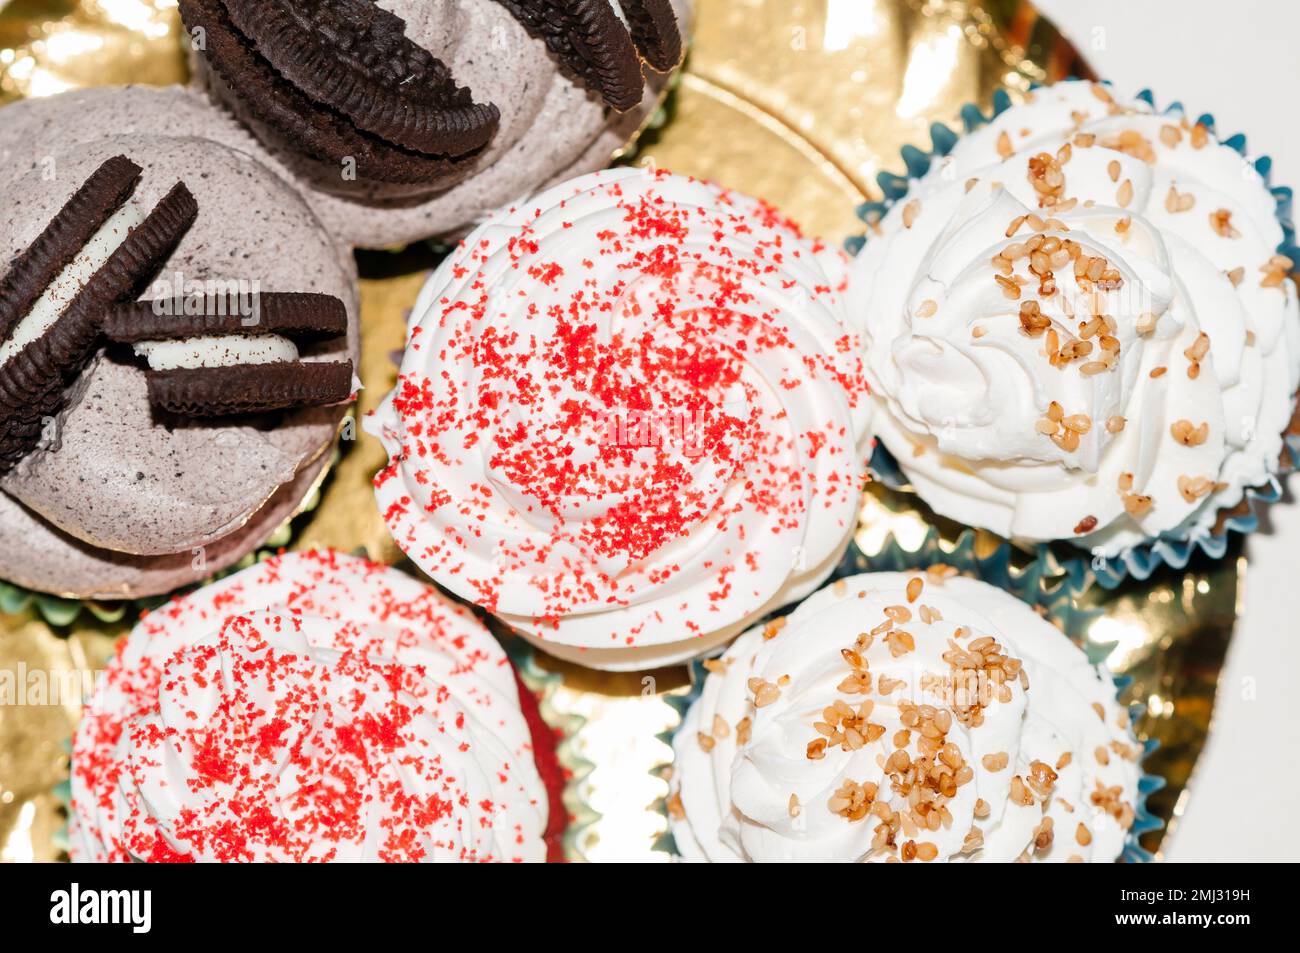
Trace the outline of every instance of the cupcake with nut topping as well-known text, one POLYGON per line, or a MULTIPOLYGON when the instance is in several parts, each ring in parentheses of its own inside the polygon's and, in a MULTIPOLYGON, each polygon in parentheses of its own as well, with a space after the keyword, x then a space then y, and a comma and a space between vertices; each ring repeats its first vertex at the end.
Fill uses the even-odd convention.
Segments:
POLYGON ((786 618, 744 634, 722 657, 705 663, 708 674, 674 741, 675 767, 669 810, 676 849, 686 860, 716 862, 820 861, 861 862, 1112 862, 1122 855, 1141 808, 1141 746, 1132 733, 1128 711, 1117 702, 1114 681, 1051 623, 1010 593, 937 567, 924 573, 870 573, 845 578, 811 596, 786 618))
POLYGON ((938 514, 1032 544, 1067 539, 1090 552, 1102 581, 1147 574, 1162 560, 1182 566, 1195 547, 1222 555, 1227 528, 1253 528, 1250 500, 1278 495, 1277 474, 1291 462, 1288 442, 1300 375, 1300 314, 1294 285, 1285 190, 1269 190, 1266 160, 1248 161, 1241 137, 1219 141, 1208 116, 1193 122, 1177 105, 1159 114, 1146 96, 1119 98, 1103 84, 1068 82, 1038 90, 986 123, 976 113, 966 136, 936 135, 937 154, 927 161, 912 154, 912 180, 884 182, 897 197, 888 210, 870 209, 872 229, 852 269, 853 311, 862 320, 879 436, 905 478, 938 514))

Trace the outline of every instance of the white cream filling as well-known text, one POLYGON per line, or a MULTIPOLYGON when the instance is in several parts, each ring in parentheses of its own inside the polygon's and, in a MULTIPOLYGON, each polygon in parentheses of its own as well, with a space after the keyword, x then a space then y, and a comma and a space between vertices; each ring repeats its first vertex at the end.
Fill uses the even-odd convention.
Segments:
POLYGON ((135 354, 148 360, 150 370, 157 371, 253 365, 298 361, 299 353, 293 342, 287 338, 276 335, 245 336, 241 335, 205 335, 174 340, 146 341, 134 345, 135 354))
POLYGON ((10 337, 0 344, 0 366, 4 365, 23 349, 40 338, 54 325, 92 277, 106 264, 113 254, 124 242, 132 230, 143 222, 146 212, 132 201, 128 201, 122 208, 108 219, 78 254, 48 286, 30 310, 17 325, 10 337))

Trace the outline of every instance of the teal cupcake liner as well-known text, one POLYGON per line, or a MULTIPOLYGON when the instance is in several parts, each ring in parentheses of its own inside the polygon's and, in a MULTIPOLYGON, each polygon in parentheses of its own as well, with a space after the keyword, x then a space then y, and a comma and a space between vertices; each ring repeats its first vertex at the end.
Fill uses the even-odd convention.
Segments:
MULTIPOLYGON (((557 746, 557 755, 567 777, 563 799, 570 818, 563 839, 565 858, 570 861, 580 861, 584 859, 579 845, 586 831, 600 817, 584 800, 585 781, 595 767, 576 752, 575 740, 586 722, 580 715, 558 711, 554 704, 554 695, 562 683, 562 676, 545 671, 538 665, 536 651, 522 639, 511 637, 503 640, 503 646, 526 688, 537 696, 543 721, 560 736, 557 746)), ((53 794, 70 819, 72 812, 71 779, 65 779, 53 787, 53 794)), ((66 854, 70 849, 69 823, 67 819, 53 838, 54 845, 66 854)), ((73 745, 70 738, 63 742, 63 751, 70 765, 73 745)))
MULTIPOLYGON (((964 532, 953 549, 942 546, 939 533, 932 527, 916 550, 908 550, 891 535, 877 553, 869 555, 852 543, 829 581, 863 573, 920 570, 938 564, 950 565, 963 575, 989 583, 1039 610, 1047 620, 1057 624, 1075 644, 1084 650, 1091 665, 1102 664, 1116 644, 1095 642, 1087 637, 1088 629, 1103 611, 1079 607, 1070 589, 1063 585, 1048 585, 1059 578, 1059 571, 1048 561, 1039 559, 1022 568, 1016 568, 1011 544, 1003 543, 985 557, 977 554, 974 532, 964 532)), ((1165 822, 1148 811, 1147 797, 1165 787, 1166 780, 1143 769, 1139 779, 1134 819, 1119 860, 1131 863, 1152 863, 1154 855, 1139 844, 1143 834, 1163 828, 1165 822)), ((697 660, 690 665, 691 685, 687 693, 666 697, 683 721, 688 709, 700 697, 707 672, 697 660)), ((670 828, 655 844, 655 849, 678 856, 670 828)), ((1127 706, 1132 724, 1136 724, 1146 713, 1146 706, 1138 701, 1127 706)), ((1142 765, 1160 747, 1157 739, 1143 741, 1142 765)), ((1127 676, 1114 676, 1117 698, 1133 681, 1127 676)), ((682 721, 677 728, 658 735, 671 748, 682 721)), ((664 765, 656 773, 667 782, 672 765, 664 765)), ((655 805, 667 817, 666 798, 655 805)))
MULTIPOLYGON (((1300 468, 1300 436, 1284 435, 1285 459, 1278 473, 1260 486, 1246 488, 1243 498, 1248 505, 1245 513, 1226 515, 1222 535, 1206 533, 1188 537, 1166 534, 1112 558, 1091 554, 1064 540, 1070 551, 1064 553, 1046 544, 1036 547, 1039 558, 1058 561, 1072 591, 1083 592, 1094 582, 1107 589, 1115 589, 1129 577, 1144 581, 1163 565, 1183 570, 1199 551, 1214 559, 1221 559, 1230 551, 1230 533, 1248 534, 1258 529, 1260 508, 1283 497, 1281 477, 1300 468)), ((937 121, 930 126, 931 146, 929 152, 908 144, 900 152, 907 175, 880 172, 876 179, 884 199, 859 205, 858 216, 871 226, 909 192, 910 181, 924 176, 935 159, 948 155, 963 134, 977 130, 1014 105, 1008 92, 1003 88, 994 92, 991 113, 987 115, 972 103, 961 108, 962 134, 937 121)), ((1220 141, 1250 162, 1275 201, 1275 216, 1283 231, 1283 238, 1275 250, 1295 262, 1300 262, 1293 216, 1293 189, 1272 184, 1272 160, 1267 155, 1249 159, 1245 135, 1238 133, 1220 141)), ((895 489, 909 489, 897 463, 883 446, 877 446, 870 468, 880 480, 895 489)), ((869 239, 865 234, 847 239, 845 249, 855 257, 869 239)), ((1186 112, 1181 102, 1173 101, 1158 114, 1184 116, 1186 112)), ((1215 118, 1207 112, 1195 120, 1215 134, 1215 118)), ((1149 88, 1135 96, 1156 110, 1155 97, 1149 88)))

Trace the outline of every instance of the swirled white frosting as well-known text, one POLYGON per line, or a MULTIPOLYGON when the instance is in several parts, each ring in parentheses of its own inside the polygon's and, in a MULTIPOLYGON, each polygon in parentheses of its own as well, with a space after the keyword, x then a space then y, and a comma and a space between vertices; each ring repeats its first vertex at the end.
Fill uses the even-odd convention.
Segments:
POLYGON ((395 571, 335 553, 304 553, 272 559, 149 613, 125 640, 77 733, 73 752, 71 850, 74 861, 542 861, 549 806, 535 763, 512 669, 502 649, 472 617, 427 587, 395 571))
POLYGON ((979 581, 926 574, 878 573, 850 577, 811 596, 780 625, 749 631, 712 663, 701 694, 676 735, 672 832, 684 859, 710 862, 947 860, 954 861, 1114 861, 1134 816, 1141 748, 1132 736, 1111 680, 1060 632, 1017 598, 979 581))
POLYGON ((392 462, 375 480, 378 503, 399 546, 439 583, 497 614, 550 651, 595 667, 632 669, 687 658, 720 643, 763 614, 812 590, 838 561, 854 526, 866 456, 868 402, 861 373, 860 340, 849 328, 841 300, 844 256, 806 238, 767 205, 698 181, 663 173, 621 168, 580 178, 491 217, 436 271, 415 305, 398 385, 366 427, 382 438, 392 462))
POLYGON ((1300 377, 1300 314, 1286 259, 1274 257, 1283 236, 1272 195, 1246 159, 1179 114, 1157 115, 1142 100, 1116 100, 1104 86, 1068 81, 1041 90, 958 142, 887 214, 851 269, 853 311, 866 325, 868 373, 879 407, 876 430, 924 499, 940 514, 1012 537, 1038 541, 1069 538, 1107 557, 1164 534, 1182 538, 1210 533, 1220 510, 1239 504, 1245 489, 1269 482, 1276 472, 1300 377))

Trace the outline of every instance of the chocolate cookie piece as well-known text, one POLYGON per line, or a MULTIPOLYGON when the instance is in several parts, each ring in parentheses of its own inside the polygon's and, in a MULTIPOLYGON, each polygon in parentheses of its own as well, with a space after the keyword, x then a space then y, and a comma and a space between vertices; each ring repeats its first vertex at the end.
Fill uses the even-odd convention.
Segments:
POLYGON ((599 92, 607 104, 619 112, 628 111, 640 103, 644 89, 640 60, 631 37, 608 0, 498 0, 535 37, 544 41, 548 48, 584 85, 599 92))
POLYGON ((676 67, 682 59, 682 38, 670 0, 618 0, 627 19, 632 39, 640 54, 652 68, 659 72, 666 72, 676 67))
POLYGON ((0 282, 0 341, 6 339, 47 288, 99 230, 121 207, 133 192, 140 179, 142 169, 124 156, 114 156, 101 165, 74 194, 33 244, 14 260, 0 282))
POLYGON ((255 45, 260 55, 283 77, 314 100, 345 114, 359 128, 408 149, 431 155, 461 156, 487 144, 499 117, 494 106, 473 103, 468 89, 457 87, 447 66, 405 36, 405 22, 370 0, 222 0, 233 26, 255 45))
POLYGON ((146 341, 217 335, 258 335, 277 334, 299 340, 312 340, 346 334, 348 325, 347 313, 343 302, 334 296, 312 293, 271 293, 259 293, 247 301, 237 294, 213 295, 199 301, 184 298, 167 301, 143 301, 119 305, 105 313, 102 324, 104 336, 114 342, 134 344, 146 341))
POLYGON ((193 417, 209 417, 260 413, 291 408, 328 405, 346 400, 352 394, 353 370, 350 362, 280 362, 260 365, 251 364, 147 372, 150 401, 153 405, 175 414, 193 417))
MULTIPOLYGON (((131 229, 50 326, 15 352, 0 368, 0 475, 8 471, 39 445, 45 422, 63 408, 65 390, 81 371, 98 345, 100 315, 116 303, 134 296, 162 264, 196 218, 197 204, 182 182, 177 184, 135 229, 131 229)), ((85 184, 100 190, 93 199, 81 189, 15 264, 26 271, 5 286, 16 290, 11 301, 25 303, 5 338, 18 334, 25 314, 90 239, 78 237, 95 234, 128 199, 138 181, 139 167, 117 156, 101 165, 85 184), (50 276, 33 295, 34 276, 44 273, 50 276)))
MULTIPOLYGON (((349 163, 355 163, 356 179, 444 188, 455 184, 470 171, 464 159, 482 147, 494 134, 499 117, 495 106, 470 104, 466 90, 454 94, 465 101, 450 103, 444 143, 434 146, 432 137, 423 137, 429 152, 409 148, 365 127, 389 127, 400 135, 402 123, 365 119, 365 126, 357 124, 345 108, 360 112, 366 87, 347 61, 376 70, 381 47, 351 51, 355 43, 333 49, 317 36, 324 60, 338 56, 331 69, 339 74, 329 88, 307 80, 313 89, 338 97, 319 99, 276 69, 266 52, 282 63, 303 57, 303 37, 291 31, 279 39, 293 43, 294 54, 259 45, 239 31, 230 17, 231 7, 225 0, 180 0, 180 11, 189 30, 202 32, 206 64, 233 95, 229 98, 240 120, 274 135, 282 146, 332 168, 342 190, 349 163)), ((431 65, 423 67, 427 75, 451 77, 445 67, 426 53, 431 65)), ((433 128, 432 107, 426 103, 420 110, 423 125, 433 128)), ((383 98, 388 110, 396 108, 393 90, 381 91, 376 98, 383 98)), ((276 35, 260 27, 256 31, 268 45, 276 41, 276 35)), ((312 72, 310 67, 295 66, 294 75, 312 72)), ((393 44, 392 34, 381 34, 381 43, 393 44)), ((348 0, 348 4, 374 5, 367 0, 348 0)), ((255 22, 261 19, 245 9, 246 19, 255 22)), ((411 49, 425 51, 405 40, 411 49)))

